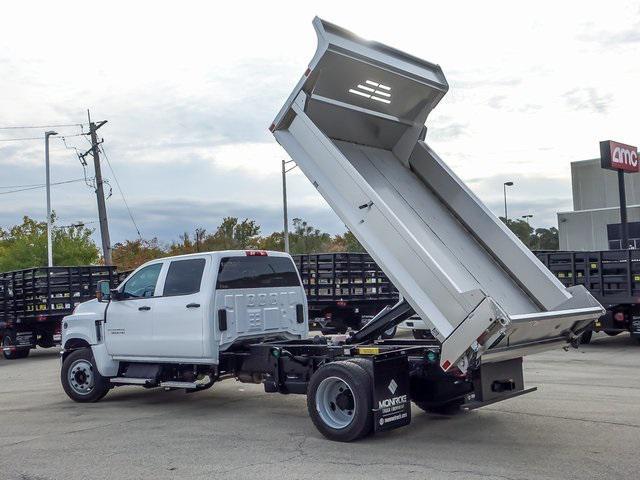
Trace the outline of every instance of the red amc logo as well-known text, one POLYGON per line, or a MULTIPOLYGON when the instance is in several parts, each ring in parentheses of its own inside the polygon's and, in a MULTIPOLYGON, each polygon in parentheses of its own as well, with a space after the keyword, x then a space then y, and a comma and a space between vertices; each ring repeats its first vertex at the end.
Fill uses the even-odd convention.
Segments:
POLYGON ((602 168, 614 170, 622 170, 626 172, 636 172, 640 171, 640 165, 638 159, 638 154, 637 147, 628 145, 613 141, 600 141, 601 166, 602 168))

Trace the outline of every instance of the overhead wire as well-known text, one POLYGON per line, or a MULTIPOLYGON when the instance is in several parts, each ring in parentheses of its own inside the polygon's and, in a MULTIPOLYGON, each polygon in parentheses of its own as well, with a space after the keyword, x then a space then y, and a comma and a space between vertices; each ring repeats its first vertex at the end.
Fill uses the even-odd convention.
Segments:
POLYGON ((139 228, 134 218, 123 191, 118 180, 114 170, 110 162, 108 155, 107 155, 103 145, 99 145, 99 148, 102 152, 106 160, 112 175, 113 175, 116 184, 132 222, 140 239, 143 239, 139 228))
POLYGON ((45 125, 23 126, 4 126, 0 127, 0 130, 27 129, 51 128, 73 127, 87 125, 83 123, 76 123, 74 124, 57 124, 45 125))
MULTIPOLYGON (((21 188, 13 190, 8 191, 0 192, 0 195, 22 192, 27 191, 34 190, 46 187, 46 184, 35 184, 30 186, 25 186, 25 188, 21 188)), ((84 177, 79 179, 76 179, 50 183, 51 186, 67 184, 84 181, 84 177)), ((1 188, 8 188, 6 187, 0 187, 1 188)))
POLYGON ((20 138, 14 138, 4 139, 0 139, 0 142, 4 142, 21 141, 37 140, 41 140, 44 138, 42 137, 22 137, 20 138))

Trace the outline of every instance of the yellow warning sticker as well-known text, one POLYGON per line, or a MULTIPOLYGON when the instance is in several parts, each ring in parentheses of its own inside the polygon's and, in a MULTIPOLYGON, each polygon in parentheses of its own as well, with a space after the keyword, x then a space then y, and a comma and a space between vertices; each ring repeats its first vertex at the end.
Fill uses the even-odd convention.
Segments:
POLYGON ((377 347, 358 347, 357 351, 358 351, 359 354, 364 355, 375 355, 379 354, 379 348, 377 347))

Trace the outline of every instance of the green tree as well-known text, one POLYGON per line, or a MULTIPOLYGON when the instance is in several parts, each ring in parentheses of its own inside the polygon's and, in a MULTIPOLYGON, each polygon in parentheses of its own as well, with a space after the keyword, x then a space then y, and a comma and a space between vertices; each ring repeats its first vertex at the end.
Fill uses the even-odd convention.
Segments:
POLYGON ((274 232, 267 236, 258 238, 256 244, 256 248, 263 250, 284 251, 284 247, 283 232, 274 232))
POLYGON ((507 220, 503 217, 499 217, 508 227, 527 247, 531 248, 534 243, 535 239, 533 236, 534 229, 525 221, 520 219, 509 219, 507 220))
POLYGON ((214 234, 204 238, 203 243, 207 250, 221 250, 238 249, 255 248, 258 242, 258 237, 260 233, 260 226, 253 220, 246 218, 239 222, 237 217, 225 217, 214 234))
MULTIPOLYGON (((47 266, 47 222, 40 222, 25 216, 22 223, 11 227, 8 231, 0 230, 0 271, 6 271, 43 266, 47 266)), ((52 237, 53 257, 54 265, 60 266, 97 264, 100 260, 99 249, 91 237, 94 231, 81 224, 68 226, 55 226, 56 217, 54 213, 52 217, 53 225, 52 237)))
POLYGON ((293 224, 293 231, 290 235, 289 239, 290 245, 290 250, 292 254, 317 253, 329 250, 332 239, 330 234, 322 232, 305 221, 299 218, 294 218, 292 222, 293 224))
POLYGON ((559 242, 558 229, 554 227, 549 228, 539 228, 535 230, 534 242, 531 249, 540 250, 559 250, 559 242))

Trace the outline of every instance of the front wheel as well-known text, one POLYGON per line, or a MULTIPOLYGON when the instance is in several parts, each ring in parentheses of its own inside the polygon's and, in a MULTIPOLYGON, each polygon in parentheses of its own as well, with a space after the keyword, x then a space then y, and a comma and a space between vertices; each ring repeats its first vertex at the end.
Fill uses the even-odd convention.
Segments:
POLYGON ((2 342, 2 347, 4 358, 8 360, 12 360, 24 358, 28 356, 30 352, 30 348, 20 348, 16 347, 11 336, 9 335, 4 335, 2 342))
POLYGON ((317 370, 310 380, 307 396, 307 405, 310 416, 317 429, 326 437, 331 440, 346 442, 352 441, 367 435, 371 432, 373 420, 372 409, 372 382, 369 373, 361 366, 353 362, 337 361, 328 364, 317 370))
POLYGON ((108 379, 102 376, 97 369, 93 355, 89 348, 77 349, 67 356, 63 363, 61 371, 61 383, 66 394, 74 401, 83 403, 88 402, 96 402, 105 396, 109 389, 109 384, 108 379))

